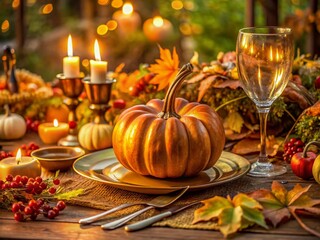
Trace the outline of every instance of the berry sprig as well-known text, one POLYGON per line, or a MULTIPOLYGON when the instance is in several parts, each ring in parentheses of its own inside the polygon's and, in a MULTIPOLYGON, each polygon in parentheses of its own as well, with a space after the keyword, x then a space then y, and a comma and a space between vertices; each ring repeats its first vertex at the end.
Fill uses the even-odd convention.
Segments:
POLYGON ((14 214, 14 219, 19 222, 28 220, 28 219, 32 220, 36 220, 37 216, 41 214, 45 217, 52 219, 53 219, 60 214, 59 213, 65 209, 66 205, 64 201, 58 201, 55 206, 51 206, 47 203, 46 203, 44 199, 40 198, 36 200, 32 199, 27 204, 25 204, 21 201, 13 203, 11 209, 14 214))
MULTIPOLYGON (((32 151, 40 148, 36 143, 32 142, 31 142, 27 144, 23 144, 18 148, 20 148, 22 152, 22 156, 31 156, 31 153, 32 151)), ((10 157, 16 156, 15 155, 15 150, 14 152, 10 151, 6 151, 2 150, 1 152, 0 150, 0 161, 5 158, 10 157)))
POLYGON ((54 198, 57 196, 55 194, 60 192, 61 189, 60 184, 60 180, 57 178, 51 178, 44 180, 39 176, 35 178, 29 178, 26 176, 15 175, 17 176, 8 175, 4 181, 0 179, 0 206, 7 209, 11 209, 14 214, 15 220, 20 221, 24 221, 28 219, 35 220, 39 214, 43 214, 46 217, 52 219, 59 215, 59 212, 63 210, 66 206, 64 201, 58 201, 56 206, 49 206, 49 200, 54 198))
POLYGON ((289 163, 291 162, 291 159, 294 154, 298 152, 303 152, 305 145, 300 139, 296 138, 291 138, 284 146, 284 152, 283 157, 286 162, 289 163))

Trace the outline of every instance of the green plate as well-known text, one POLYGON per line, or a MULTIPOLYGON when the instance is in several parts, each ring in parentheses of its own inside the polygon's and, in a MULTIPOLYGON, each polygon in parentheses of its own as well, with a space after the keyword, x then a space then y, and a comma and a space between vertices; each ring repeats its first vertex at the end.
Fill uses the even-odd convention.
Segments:
POLYGON ((161 179, 148 176, 143 176, 126 169, 118 161, 115 156, 113 148, 107 149, 88 154, 76 160, 73 165, 73 169, 79 174, 87 178, 107 184, 114 187, 130 191, 149 194, 166 194, 188 186, 190 187, 190 190, 198 190, 222 184, 239 178, 247 173, 250 168, 250 164, 248 160, 238 155, 224 151, 216 164, 211 168, 194 177, 188 177, 173 179, 161 179))

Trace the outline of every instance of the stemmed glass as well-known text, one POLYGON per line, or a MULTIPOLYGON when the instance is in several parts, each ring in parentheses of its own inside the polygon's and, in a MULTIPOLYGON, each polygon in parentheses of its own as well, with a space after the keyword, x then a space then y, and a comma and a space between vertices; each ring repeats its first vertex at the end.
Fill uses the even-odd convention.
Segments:
POLYGON ((269 177, 279 175, 286 172, 286 168, 269 162, 266 150, 267 117, 271 106, 276 99, 281 95, 287 84, 291 73, 293 61, 293 38, 291 29, 287 28, 273 27, 252 27, 248 28, 240 29, 237 40, 237 66, 240 79, 243 89, 249 97, 255 104, 259 114, 260 124, 260 153, 257 161, 251 165, 251 169, 247 175, 259 177, 269 177))

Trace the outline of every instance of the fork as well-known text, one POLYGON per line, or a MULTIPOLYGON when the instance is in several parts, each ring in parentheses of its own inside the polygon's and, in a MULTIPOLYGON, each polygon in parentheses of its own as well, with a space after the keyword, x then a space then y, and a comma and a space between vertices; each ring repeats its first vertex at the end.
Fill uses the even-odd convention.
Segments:
POLYGON ((175 201, 176 200, 186 192, 189 188, 189 186, 186 187, 173 193, 175 195, 162 195, 157 197, 153 199, 149 202, 126 203, 113 208, 99 214, 86 218, 80 219, 79 222, 81 224, 87 224, 92 223, 110 214, 120 210, 123 209, 133 206, 138 205, 146 205, 159 204, 162 202, 172 200, 169 204, 175 201))
POLYGON ((181 197, 189 188, 189 186, 187 186, 187 187, 169 194, 170 195, 162 195, 155 198, 150 201, 151 202, 139 203, 142 204, 147 205, 147 207, 137 211, 124 217, 108 223, 101 225, 101 228, 107 230, 111 230, 119 227, 124 225, 126 223, 132 219, 145 212, 151 209, 156 208, 162 208, 167 206, 171 204, 181 197))

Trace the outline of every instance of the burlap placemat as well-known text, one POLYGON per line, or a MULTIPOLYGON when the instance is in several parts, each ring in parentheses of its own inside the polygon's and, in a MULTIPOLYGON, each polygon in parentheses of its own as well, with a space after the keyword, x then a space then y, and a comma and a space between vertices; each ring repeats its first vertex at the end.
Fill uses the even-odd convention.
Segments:
MULTIPOLYGON (((71 170, 65 173, 60 173, 59 177, 62 185, 67 190, 80 189, 80 188, 84 190, 84 194, 70 201, 71 204, 106 210, 124 203, 133 202, 149 201, 155 197, 155 195, 142 194, 128 191, 115 188, 102 183, 85 178, 71 170)), ((251 177, 244 176, 239 179, 203 190, 195 191, 189 191, 172 205, 183 205, 198 200, 204 200, 218 195, 226 197, 228 195, 233 196, 240 192, 248 192, 254 190, 251 177)), ((202 203, 191 207, 171 217, 165 219, 153 225, 156 226, 166 226, 176 228, 203 229, 217 229, 216 225, 212 223, 204 223, 192 224, 194 213, 196 209, 202 206, 202 203)), ((146 206, 141 205, 132 207, 119 211, 104 218, 102 222, 107 222, 131 213, 146 206)), ((147 218, 163 211, 160 209, 153 209, 155 210, 150 210, 131 221, 132 222, 147 218)))

